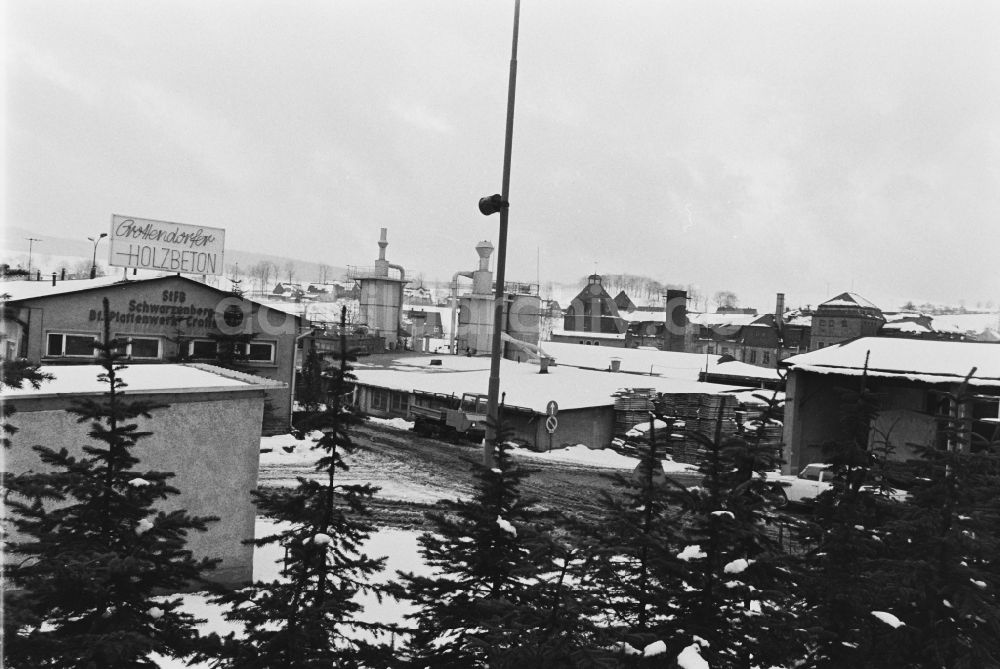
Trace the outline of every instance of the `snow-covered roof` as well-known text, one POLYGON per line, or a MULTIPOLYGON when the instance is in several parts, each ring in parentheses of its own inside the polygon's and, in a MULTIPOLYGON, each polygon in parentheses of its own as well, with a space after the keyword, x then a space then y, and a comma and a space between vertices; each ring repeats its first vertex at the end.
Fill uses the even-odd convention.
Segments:
MULTIPOLYGON (((127 367, 120 372, 120 377, 127 385, 124 390, 126 394, 159 394, 193 392, 218 392, 283 388, 288 386, 282 382, 202 364, 141 364, 127 367)), ((97 395, 107 393, 108 385, 99 381, 97 377, 105 370, 99 365, 42 365, 39 370, 54 376, 54 380, 43 382, 37 390, 27 383, 21 388, 3 388, 4 398, 45 398, 49 397, 97 395)))
POLYGON ((1000 328, 1000 313, 994 312, 992 313, 958 314, 941 314, 932 316, 932 326, 939 331, 964 333, 969 332, 978 333, 990 328, 1000 328))
MULTIPOLYGON (((2 299, 11 302, 68 294, 94 289, 116 286, 122 287, 140 285, 145 282, 176 277, 205 287, 210 290, 228 294, 226 289, 204 283, 189 276, 169 273, 157 273, 140 269, 140 274, 134 277, 130 273, 128 281, 123 281, 119 275, 113 275, 88 279, 57 281, 54 286, 51 281, 8 281, 0 282, 0 295, 10 295, 2 299)), ((275 309, 275 305, 258 300, 243 298, 250 302, 275 309)), ((232 286, 232 282, 227 279, 219 279, 216 283, 232 286)), ((285 311, 293 316, 295 312, 285 311)))
POLYGON ((662 310, 652 311, 636 310, 631 312, 620 312, 619 314, 622 319, 631 322, 666 322, 666 312, 662 310))
POLYGON ((113 275, 99 277, 92 279, 84 279, 57 281, 54 286, 50 280, 34 281, 17 280, 13 281, 5 281, 0 284, 0 294, 10 295, 8 299, 12 301, 63 294, 107 286, 117 283, 122 282, 122 277, 118 272, 113 275))
POLYGON ((1000 344, 990 343, 871 337, 866 337, 827 347, 788 358, 783 363, 792 369, 826 374, 861 375, 868 355, 868 375, 875 377, 888 377, 932 383, 959 383, 974 367, 978 371, 970 381, 972 385, 991 386, 1000 385, 1000 344))
POLYGON ((780 380, 781 377, 777 369, 758 366, 743 362, 733 360, 726 362, 719 362, 709 365, 707 370, 709 374, 723 375, 737 377, 753 378, 763 380, 780 380))
POLYGON ((748 325, 760 317, 756 314, 734 313, 688 313, 687 315, 689 322, 702 326, 721 326, 732 325, 739 326, 748 325))
POLYGON ((873 309, 879 309, 876 305, 856 293, 848 292, 844 292, 822 303, 819 307, 859 307, 873 309))
POLYGON ((905 333, 927 333, 932 332, 932 329, 919 323, 912 321, 895 321, 884 324, 881 331, 893 331, 905 333))
MULTIPOLYGON (((624 388, 653 388, 659 392, 725 394, 746 390, 746 386, 731 386, 664 377, 588 370, 557 365, 549 368, 548 374, 540 374, 538 365, 502 360, 500 372, 500 392, 505 394, 506 405, 527 408, 539 413, 545 413, 548 402, 555 399, 561 410, 608 406, 613 404, 613 393, 624 388)), ((485 357, 486 369, 468 369, 468 361, 479 359, 448 355, 442 357, 442 366, 417 365, 411 361, 422 359, 411 357, 396 361, 391 366, 380 368, 359 366, 354 370, 359 383, 393 390, 460 395, 464 393, 487 393, 489 381, 489 359, 485 357)))
POLYGON ((578 338, 589 339, 624 340, 626 335, 623 333, 588 332, 559 329, 553 328, 551 332, 552 336, 574 337, 578 338))
POLYGON ((569 365, 602 370, 610 368, 612 359, 619 359, 621 371, 628 372, 659 375, 674 378, 697 380, 699 372, 704 370, 706 364, 715 364, 721 356, 713 355, 707 356, 694 353, 671 352, 655 350, 599 347, 560 342, 540 342, 540 347, 560 365, 569 365))

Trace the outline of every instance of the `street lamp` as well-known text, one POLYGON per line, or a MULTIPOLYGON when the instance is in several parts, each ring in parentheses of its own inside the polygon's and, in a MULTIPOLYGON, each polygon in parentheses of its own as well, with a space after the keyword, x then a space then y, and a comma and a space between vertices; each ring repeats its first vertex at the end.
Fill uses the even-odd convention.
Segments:
POLYGON ((500 216, 499 230, 491 363, 488 391, 487 413, 488 419, 483 446, 483 462, 486 467, 493 467, 493 446, 496 438, 498 425, 499 376, 505 294, 505 266, 509 202, 509 189, 517 60, 517 50, 520 0, 515 0, 512 46, 509 75, 504 158, 501 193, 479 199, 479 207, 481 214, 488 215, 499 212, 500 216))
POLYGON ((89 237, 87 239, 93 242, 93 252, 92 265, 90 273, 90 278, 93 279, 96 277, 96 251, 100 240, 108 236, 108 233, 101 233, 97 238, 89 237))

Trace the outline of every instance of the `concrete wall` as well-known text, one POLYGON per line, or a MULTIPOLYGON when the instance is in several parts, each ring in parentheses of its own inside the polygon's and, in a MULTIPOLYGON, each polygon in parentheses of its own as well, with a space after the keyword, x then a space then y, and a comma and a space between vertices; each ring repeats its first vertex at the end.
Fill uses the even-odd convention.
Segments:
MULTIPOLYGON (((255 390, 222 393, 194 393, 170 396, 128 395, 131 400, 145 399, 170 403, 169 408, 154 410, 151 419, 138 419, 139 430, 152 430, 152 435, 140 441, 132 452, 141 460, 136 469, 174 472, 176 476, 169 482, 182 492, 163 502, 162 510, 184 509, 192 516, 219 516, 219 521, 209 524, 207 533, 194 532, 188 536, 188 547, 196 557, 222 557, 219 567, 208 576, 211 580, 235 587, 251 581, 253 548, 241 543, 254 537, 255 510, 249 493, 256 488, 259 461, 260 425, 263 408, 263 391, 255 390)), ((12 473, 43 469, 33 445, 43 445, 57 450, 64 447, 72 454, 82 454, 82 445, 92 442, 88 436, 89 424, 77 424, 75 416, 66 412, 70 401, 60 398, 15 399, 10 402, 18 411, 11 420, 19 429, 9 450, 5 451, 5 470, 12 473)), ((127 369, 121 376, 127 382, 127 369)))
POLYGON ((92 363, 91 359, 71 358, 53 358, 46 356, 46 336, 51 332, 100 336, 103 326, 101 310, 103 297, 109 298, 112 336, 132 336, 155 337, 161 339, 162 361, 176 360, 179 353, 178 337, 200 339, 223 332, 219 326, 227 307, 242 309, 239 324, 227 326, 227 331, 255 333, 254 342, 274 343, 274 361, 246 362, 244 371, 286 383, 289 388, 267 392, 276 419, 270 433, 287 431, 290 427, 297 321, 283 312, 227 295, 197 282, 177 277, 115 284, 104 288, 21 301, 21 319, 27 322, 27 358, 44 363, 92 363))
POLYGON ((591 448, 603 448, 609 446, 613 437, 614 419, 614 409, 610 406, 602 407, 568 410, 560 410, 557 415, 558 426, 551 437, 545 427, 546 416, 541 414, 510 413, 505 418, 505 425, 514 431, 514 438, 524 442, 535 450, 544 451, 583 444, 591 448))

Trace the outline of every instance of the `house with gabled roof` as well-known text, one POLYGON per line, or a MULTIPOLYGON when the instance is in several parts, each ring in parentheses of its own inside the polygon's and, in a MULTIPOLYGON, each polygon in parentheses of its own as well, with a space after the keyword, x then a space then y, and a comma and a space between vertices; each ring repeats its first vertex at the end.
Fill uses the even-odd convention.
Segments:
POLYGON ((876 336, 886 321, 882 311, 875 305, 856 293, 844 292, 819 305, 813 314, 811 326, 811 336, 812 348, 821 348, 859 337, 876 336))
POLYGON ((614 299, 616 305, 620 314, 625 313, 631 313, 636 311, 636 306, 633 301, 629 297, 623 289, 614 299))

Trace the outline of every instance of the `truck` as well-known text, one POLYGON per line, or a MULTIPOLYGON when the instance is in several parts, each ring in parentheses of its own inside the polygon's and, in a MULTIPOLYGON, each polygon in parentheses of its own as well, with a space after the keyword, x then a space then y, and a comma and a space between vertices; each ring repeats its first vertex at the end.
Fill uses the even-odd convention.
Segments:
POLYGON ((436 396, 442 407, 410 405, 409 414, 414 423, 413 429, 417 434, 442 439, 456 443, 462 440, 481 441, 485 434, 487 411, 487 395, 466 393, 459 399, 454 396, 436 396))

